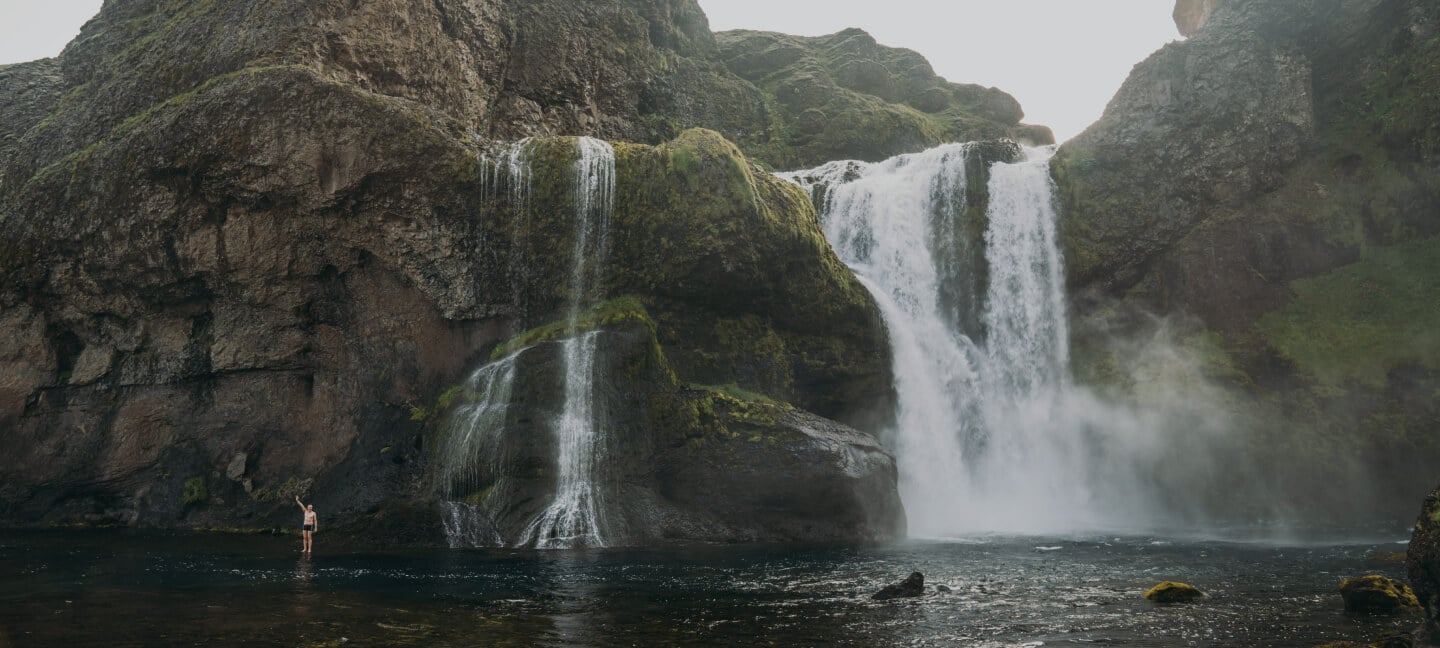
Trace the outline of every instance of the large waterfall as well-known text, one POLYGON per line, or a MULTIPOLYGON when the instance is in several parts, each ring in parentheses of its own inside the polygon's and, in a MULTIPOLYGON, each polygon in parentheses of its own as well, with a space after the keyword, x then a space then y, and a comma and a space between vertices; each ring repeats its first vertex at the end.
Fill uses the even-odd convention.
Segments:
POLYGON ((899 463, 900 487, 913 535, 930 537, 992 532, 1048 532, 1141 527, 1164 518, 1147 482, 1165 455, 1155 451, 1155 427, 1133 412, 1109 405, 1071 384, 1062 261, 1057 242, 1057 217, 1048 163, 1054 148, 1022 148, 1014 163, 983 163, 980 144, 954 144, 877 163, 839 162, 782 176, 813 190, 831 245, 875 297, 890 335, 898 400, 895 428, 888 436, 899 463), (983 213, 971 193, 983 189, 988 197, 983 213))
MULTIPOLYGON (((447 423, 438 452, 437 487, 449 497, 473 492, 468 501, 450 501, 445 504, 445 528, 452 546, 533 546, 539 548, 597 547, 606 545, 603 519, 605 494, 601 470, 605 449, 605 417, 596 397, 598 332, 578 330, 580 317, 599 297, 608 260, 615 185, 615 155, 609 143, 588 137, 575 140, 578 152, 571 177, 574 221, 570 271, 566 285, 565 335, 560 342, 563 374, 560 412, 544 425, 553 433, 555 486, 553 500, 515 537, 506 537, 494 520, 498 512, 489 503, 516 500, 520 486, 502 475, 503 439, 510 425, 512 389, 524 348, 476 369, 463 388, 466 402, 456 407, 447 423)), ((492 166, 483 191, 492 193, 506 187, 516 222, 530 217, 534 143, 527 139, 509 146, 496 157, 486 160, 492 166)), ((523 273, 520 245, 512 253, 512 273, 523 273)))

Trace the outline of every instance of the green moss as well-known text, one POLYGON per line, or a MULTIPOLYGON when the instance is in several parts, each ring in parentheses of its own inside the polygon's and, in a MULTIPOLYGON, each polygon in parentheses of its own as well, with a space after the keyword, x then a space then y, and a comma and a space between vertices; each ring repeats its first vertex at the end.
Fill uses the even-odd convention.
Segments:
POLYGON ((1143 595, 1146 599, 1163 604, 1188 602, 1202 598, 1204 594, 1196 588, 1184 582, 1164 581, 1146 591, 1143 595))
POLYGON ((603 327, 621 323, 637 323, 654 326, 643 303, 635 296, 622 296, 602 302, 585 310, 573 321, 566 319, 554 321, 526 331, 498 345, 491 353, 491 360, 497 360, 517 351, 542 342, 571 336, 603 327))
POLYGON ((1363 576, 1343 579, 1339 585, 1339 589, 1345 597, 1346 609, 1351 612, 1384 612, 1399 608, 1420 608, 1420 603, 1409 585, 1378 574, 1370 574, 1363 576))
POLYGON ((1204 331, 1182 339, 1181 348, 1193 359, 1199 363, 1201 371, 1208 377, 1226 381, 1232 384, 1241 385, 1253 384, 1250 377, 1244 372, 1226 347, 1226 341, 1222 335, 1212 331, 1204 331))
POLYGON ((732 383, 724 385, 690 385, 689 389, 711 392, 738 401, 749 403, 758 403, 782 407, 789 407, 787 405, 761 394, 741 388, 732 383))
POLYGON ((1421 156, 1432 157, 1440 153, 1440 124, 1435 119, 1435 110, 1440 104, 1440 37, 1433 36, 1426 40, 1411 43, 1388 56, 1385 63, 1358 94, 1347 98, 1346 106, 1358 119, 1371 127, 1376 135, 1393 143, 1412 147, 1421 156))
POLYGON ((384 455, 389 453, 393 450, 392 446, 385 446, 380 449, 380 454, 384 455))
POLYGON ((181 499, 182 506, 187 507, 196 504, 202 503, 208 500, 208 492, 206 478, 203 476, 196 476, 185 481, 182 492, 181 499))
POLYGON ((771 119, 764 129, 749 125, 738 135, 747 154, 773 168, 802 168, 837 159, 861 159, 873 161, 947 142, 1006 137, 1015 129, 1009 118, 992 110, 1005 96, 997 90, 951 84, 936 76, 922 58, 912 52, 877 45, 870 36, 848 30, 839 34, 812 38, 760 32, 733 32, 716 35, 731 71, 759 87, 765 94, 763 114, 771 119))
POLYGON ((1440 293, 1440 239, 1432 239, 1372 250, 1361 261, 1319 277, 1291 282, 1297 298, 1287 307, 1262 318, 1257 327, 1274 348, 1306 373, 1326 385, 1338 385, 1348 381, 1374 387, 1384 387, 1390 370, 1405 365, 1415 365, 1440 370, 1440 300, 1434 297, 1440 293))
POLYGON ((258 502, 286 502, 292 500, 296 497, 303 497, 308 493, 313 483, 313 479, 298 479, 291 477, 281 484, 273 487, 258 488, 251 493, 251 498, 258 502))

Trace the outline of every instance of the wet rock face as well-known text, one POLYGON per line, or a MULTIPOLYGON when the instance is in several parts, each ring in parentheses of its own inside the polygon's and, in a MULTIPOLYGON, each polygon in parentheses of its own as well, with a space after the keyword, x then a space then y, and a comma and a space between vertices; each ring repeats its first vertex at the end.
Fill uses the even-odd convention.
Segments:
MULTIPOLYGON (((433 402, 515 330, 555 317, 554 277, 543 287, 515 279, 517 248, 532 260, 564 257, 560 242, 514 231, 514 219, 483 190, 491 171, 478 157, 476 127, 511 134, 536 132, 545 118, 506 126, 479 112, 498 102, 480 57, 509 28, 487 31, 492 3, 422 3, 409 13, 394 2, 349 14, 327 4, 204 2, 173 16, 157 5, 113 0, 60 61, 65 101, 40 119, 6 112, 5 133, 25 131, 0 161, 0 222, 13 235, 0 249, 0 424, 12 448, 0 458, 0 506, 6 521, 230 527, 289 525, 293 495, 303 495, 340 527, 403 541, 431 542, 435 534, 399 532, 425 503, 433 402), (405 67, 414 46, 438 57, 435 65, 405 67), (218 42, 196 36, 218 20, 232 26, 218 42)), ((766 201, 749 165, 735 154, 713 162, 740 171, 748 183, 733 203, 698 211, 682 200, 666 207, 699 218, 746 215, 758 225, 710 253, 717 266, 756 277, 747 288, 756 343, 726 357, 705 377, 718 383, 761 384, 750 368, 772 368, 778 396, 826 410, 822 386, 860 403, 885 376, 883 339, 871 302, 816 241, 819 227, 799 196, 766 201), (830 301, 862 347, 828 337, 778 306, 830 301), (804 256, 780 279, 753 270, 774 244, 804 256)), ((682 273, 614 286, 651 299, 674 294, 665 312, 674 332, 706 327, 683 302, 696 292, 682 273)), ((634 11, 588 5, 573 21, 620 16, 637 38, 704 50, 694 22, 652 32, 634 11)), ((0 83, 29 87, 39 108, 51 105, 47 61, 0 75, 0 83)), ((630 209, 634 245, 670 212, 630 209)), ((677 171, 661 195, 684 196, 698 179, 677 171)), ((653 15, 687 16, 683 1, 653 15)), ((545 187, 565 187, 570 175, 546 177, 545 187)), ((625 84, 596 90, 633 97, 625 84)), ((712 162, 680 169, 703 175, 712 162)), ((696 348, 678 337, 667 345, 696 348)))
POLYGON ((1408 547, 1406 564, 1407 576, 1415 596, 1423 607, 1425 616, 1424 624, 1416 634, 1416 645, 1440 645, 1440 489, 1436 489, 1425 499, 1408 547))

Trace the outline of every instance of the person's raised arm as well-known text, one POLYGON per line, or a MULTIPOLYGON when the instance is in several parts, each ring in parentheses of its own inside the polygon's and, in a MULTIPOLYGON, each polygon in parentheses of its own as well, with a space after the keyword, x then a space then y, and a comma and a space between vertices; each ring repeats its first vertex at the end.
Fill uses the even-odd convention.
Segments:
POLYGON ((302 510, 302 512, 306 510, 304 505, 301 501, 297 494, 295 497, 295 501, 297 504, 302 510))

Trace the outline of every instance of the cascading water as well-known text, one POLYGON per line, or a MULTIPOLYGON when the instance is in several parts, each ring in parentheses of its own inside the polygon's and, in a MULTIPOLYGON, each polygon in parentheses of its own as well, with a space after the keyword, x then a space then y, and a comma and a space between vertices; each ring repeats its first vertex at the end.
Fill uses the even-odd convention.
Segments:
POLYGON ((591 138, 580 138, 580 154, 574 179, 577 197, 575 246, 569 287, 568 320, 573 334, 564 341, 565 395, 563 411, 556 425, 558 482, 555 500, 526 532, 527 540, 542 548, 557 548, 606 545, 602 530, 603 490, 598 469, 604 454, 603 416, 595 409, 596 355, 599 332, 574 333, 579 318, 589 299, 600 289, 608 257, 610 220, 612 215, 615 184, 615 160, 613 148, 605 142, 591 138))
MULTIPOLYGON (((596 386, 598 331, 578 331, 580 317, 602 288, 608 256, 615 183, 615 156, 610 144, 591 138, 578 138, 578 157, 572 174, 575 222, 571 270, 567 285, 566 316, 569 335, 561 341, 564 378, 562 410, 548 426, 555 436, 556 489, 552 502, 515 538, 506 538, 496 528, 492 511, 477 503, 449 502, 445 504, 445 529, 452 546, 516 545, 543 548, 597 547, 606 545, 603 515, 606 486, 600 469, 604 456, 604 412, 597 407, 596 386)), ((447 495, 472 492, 484 482, 492 483, 487 499, 506 500, 511 484, 496 479, 516 371, 523 349, 476 370, 464 388, 471 402, 456 409, 447 427, 439 453, 438 485, 447 495)), ((533 145, 526 139, 507 148, 491 162, 494 174, 486 179, 484 191, 491 192, 508 185, 516 220, 529 217, 533 145)), ((519 251, 512 252, 512 274, 520 271, 514 260, 519 251)))
POLYGON ((890 335, 898 400, 895 430, 889 435, 898 463, 901 493, 914 536, 942 536, 989 532, 1047 532, 1138 527, 1158 520, 1157 506, 1147 492, 1145 477, 1165 453, 1156 450, 1153 427, 1130 413, 1106 405, 1071 384, 1062 261, 1057 244, 1057 218, 1048 164, 1054 148, 1023 148, 1020 162, 991 164, 987 183, 988 207, 981 222, 971 205, 980 144, 954 144, 877 163, 843 162, 781 175, 813 191, 831 245, 875 297, 890 335), (983 243, 966 238, 978 235, 983 224, 983 243))

